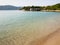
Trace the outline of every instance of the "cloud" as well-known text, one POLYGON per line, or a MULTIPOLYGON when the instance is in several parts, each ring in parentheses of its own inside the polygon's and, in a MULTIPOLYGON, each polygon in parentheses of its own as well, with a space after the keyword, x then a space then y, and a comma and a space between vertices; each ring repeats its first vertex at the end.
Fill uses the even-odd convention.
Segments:
POLYGON ((60 0, 56 1, 58 0, 0 0, 0 5, 14 5, 18 6, 31 5, 49 5, 53 4, 58 3, 60 2, 60 0))

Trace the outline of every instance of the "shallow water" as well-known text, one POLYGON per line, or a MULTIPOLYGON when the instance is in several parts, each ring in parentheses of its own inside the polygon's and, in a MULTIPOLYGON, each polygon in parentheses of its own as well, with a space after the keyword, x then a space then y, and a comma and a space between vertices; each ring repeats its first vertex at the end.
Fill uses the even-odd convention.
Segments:
POLYGON ((55 31, 56 31, 56 29, 60 28, 60 12, 40 12, 34 11, 36 12, 28 11, 0 11, 0 45, 27 45, 32 41, 38 38, 41 38, 55 31))

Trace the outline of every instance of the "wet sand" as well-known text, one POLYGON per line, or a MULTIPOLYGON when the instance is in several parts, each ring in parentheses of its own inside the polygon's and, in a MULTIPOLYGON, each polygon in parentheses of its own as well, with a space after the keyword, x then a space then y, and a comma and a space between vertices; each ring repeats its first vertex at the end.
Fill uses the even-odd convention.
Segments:
POLYGON ((60 45, 60 29, 57 29, 57 30, 50 34, 45 37, 38 39, 37 38, 34 42, 33 40, 29 45, 60 45))
POLYGON ((60 29, 58 29, 58 30, 49 35, 45 41, 43 45, 60 45, 60 29))

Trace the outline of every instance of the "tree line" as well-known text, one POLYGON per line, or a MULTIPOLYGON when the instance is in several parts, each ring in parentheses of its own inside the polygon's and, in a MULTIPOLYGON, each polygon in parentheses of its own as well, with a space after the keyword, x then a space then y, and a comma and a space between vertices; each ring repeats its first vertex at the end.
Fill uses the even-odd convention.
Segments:
POLYGON ((26 10, 30 10, 30 8, 40 8, 40 10, 60 10, 60 3, 57 4, 49 6, 25 6, 21 8, 22 11, 22 9, 26 10))

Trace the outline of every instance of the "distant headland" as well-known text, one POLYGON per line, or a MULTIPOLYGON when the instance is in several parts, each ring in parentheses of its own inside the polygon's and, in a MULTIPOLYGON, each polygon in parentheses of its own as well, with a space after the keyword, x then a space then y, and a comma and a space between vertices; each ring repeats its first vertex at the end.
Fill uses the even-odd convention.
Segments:
POLYGON ((20 10, 31 11, 56 11, 60 12, 60 3, 57 4, 49 6, 25 6, 20 9, 20 10))
POLYGON ((20 8, 20 7, 9 5, 2 5, 1 7, 0 5, 0 10, 19 10, 20 8))

